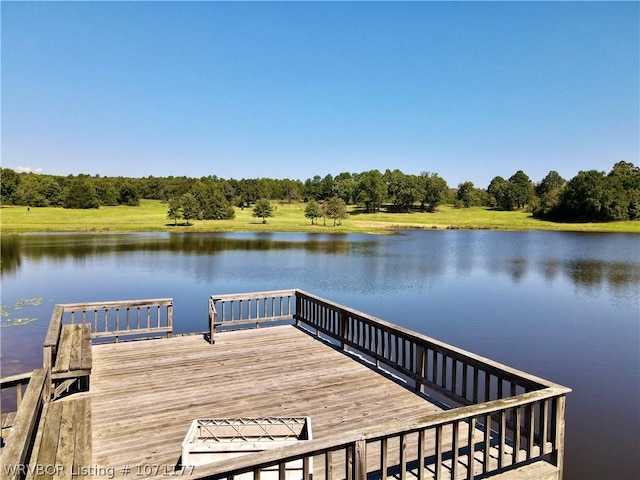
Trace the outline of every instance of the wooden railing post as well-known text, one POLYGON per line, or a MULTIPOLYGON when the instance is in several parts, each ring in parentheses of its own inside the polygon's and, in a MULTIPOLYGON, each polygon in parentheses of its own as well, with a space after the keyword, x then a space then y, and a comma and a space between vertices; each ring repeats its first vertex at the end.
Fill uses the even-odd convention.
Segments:
POLYGON ((53 395, 52 386, 53 386, 51 377, 52 373, 53 363, 53 347, 49 346, 44 346, 43 351, 43 368, 45 372, 44 399, 45 402, 49 402, 53 395))
POLYGON ((565 426, 565 418, 566 396, 562 395, 554 399, 555 405, 553 411, 554 444, 554 450, 551 456, 552 463, 557 467, 559 480, 563 478, 564 458, 565 426))
POLYGON ((294 316, 297 325, 299 326, 301 323, 299 316, 301 314, 302 310, 302 299, 296 290, 295 295, 295 300, 296 312, 294 316))
POLYGON ((354 466, 355 470, 354 475, 354 480, 367 480, 367 470, 366 447, 366 440, 360 439, 355 442, 354 455, 354 466))
POLYGON ((218 315, 214 299, 210 299, 209 318, 209 339, 211 345, 215 343, 214 337, 215 329, 215 323, 216 325, 218 315))
POLYGON ((339 326, 341 338, 341 347, 343 350, 347 350, 347 345, 346 341, 348 340, 348 317, 345 311, 340 311, 339 320, 339 326))
POLYGON ((167 306, 167 325, 170 329, 167 333, 167 338, 171 338, 172 336, 173 320, 173 304, 171 304, 167 306))

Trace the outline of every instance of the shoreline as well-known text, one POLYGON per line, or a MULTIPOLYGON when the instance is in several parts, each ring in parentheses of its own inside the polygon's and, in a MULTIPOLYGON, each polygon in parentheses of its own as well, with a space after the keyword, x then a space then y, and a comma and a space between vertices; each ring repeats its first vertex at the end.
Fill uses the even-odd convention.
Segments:
POLYGON ((127 232, 224 233, 234 232, 332 234, 364 234, 385 235, 392 234, 397 230, 482 230, 505 231, 544 231, 640 234, 640 221, 629 221, 598 223, 559 223, 533 218, 529 213, 521 211, 499 211, 481 207, 457 208, 448 205, 440 206, 435 213, 419 212, 402 213, 388 212, 365 213, 354 207, 350 207, 349 216, 338 225, 333 226, 333 220, 318 218, 312 225, 310 220, 304 217, 305 203, 284 203, 272 202, 275 208, 273 216, 265 223, 252 216, 252 208, 235 209, 236 217, 230 220, 208 220, 194 221, 188 226, 167 220, 167 204, 157 200, 143 200, 139 207, 118 206, 87 210, 73 210, 56 207, 27 208, 19 206, 3 206, 0 210, 0 236, 36 233, 123 233, 127 232))

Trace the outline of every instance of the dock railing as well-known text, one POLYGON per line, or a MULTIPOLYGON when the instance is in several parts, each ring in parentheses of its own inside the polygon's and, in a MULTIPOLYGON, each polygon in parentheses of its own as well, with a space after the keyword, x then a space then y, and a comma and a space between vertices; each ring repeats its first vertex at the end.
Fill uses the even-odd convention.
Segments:
POLYGON ((324 339, 404 381, 419 394, 436 392, 446 400, 451 409, 428 417, 418 424, 381 425, 369 433, 358 432, 358 437, 308 442, 307 445, 253 457, 256 462, 265 460, 261 465, 242 459, 210 467, 196 478, 223 478, 250 471, 258 478, 260 469, 319 455, 325 457, 327 478, 332 478, 331 471, 338 478, 363 479, 373 471, 385 472, 391 465, 388 453, 389 442, 399 442, 400 456, 395 464, 402 478, 406 478, 408 465, 424 465, 425 471, 418 469, 418 478, 423 478, 429 470, 435 478, 456 478, 464 468, 464 478, 471 478, 540 459, 547 460, 556 466, 560 479, 563 469, 565 425, 565 398, 570 389, 436 340, 369 315, 299 290, 282 291, 226 296, 212 296, 210 302, 210 330, 212 339, 216 326, 224 324, 217 312, 229 302, 241 300, 246 305, 267 301, 278 304, 295 296, 295 311, 288 307, 286 314, 263 309, 261 315, 257 309, 236 307, 231 314, 224 312, 229 325, 258 324, 291 316, 301 328, 309 329, 324 339), (373 465, 367 451, 376 450, 379 456, 378 466, 373 465), (452 438, 451 444, 445 443, 444 438, 452 438))
MULTIPOLYGON (((10 480, 23 478, 26 472, 25 466, 28 460, 27 456, 30 450, 40 417, 46 404, 45 391, 47 376, 45 369, 36 369, 32 373, 21 375, 28 378, 22 378, 18 391, 22 391, 22 381, 27 379, 27 385, 24 395, 19 394, 18 407, 13 420, 10 434, 0 456, 0 463, 2 467, 2 478, 10 480)), ((7 376, 2 382, 2 387, 17 386, 18 375, 13 378, 7 376)))
POLYGON ((209 342, 214 344, 216 331, 221 328, 240 328, 252 325, 257 328, 263 323, 291 320, 294 318, 294 313, 296 293, 296 289, 240 294, 212 295, 209 299, 209 342))
MULTIPOLYGON (((46 394, 49 398, 52 394, 52 371, 57 362, 62 338, 63 325, 74 324, 89 325, 91 339, 111 338, 117 343, 120 337, 128 336, 145 337, 154 337, 159 335, 172 336, 173 328, 173 299, 169 298, 156 299, 62 304, 55 305, 44 342, 43 351, 43 365, 47 375, 46 394)), ((66 352, 68 356, 74 352, 66 352)))
MULTIPOLYGON (((282 472, 287 463, 300 460, 307 465, 311 459, 324 470, 323 480, 350 479, 355 480, 397 478, 404 480, 409 478, 430 479, 486 478, 489 474, 558 453, 564 440, 562 429, 556 428, 542 447, 527 449, 527 454, 514 448, 508 449, 499 446, 504 440, 482 426, 489 416, 503 416, 507 410, 550 409, 556 417, 564 414, 564 389, 551 388, 485 404, 463 407, 429 415, 417 422, 385 424, 363 431, 309 441, 302 444, 267 451, 199 467, 190 474, 193 479, 230 479, 249 472, 253 479, 260 479, 260 471, 276 467, 282 472), (443 440, 446 436, 451 438, 451 445, 443 440)), ((561 466, 556 458, 558 478, 562 478, 561 466)))

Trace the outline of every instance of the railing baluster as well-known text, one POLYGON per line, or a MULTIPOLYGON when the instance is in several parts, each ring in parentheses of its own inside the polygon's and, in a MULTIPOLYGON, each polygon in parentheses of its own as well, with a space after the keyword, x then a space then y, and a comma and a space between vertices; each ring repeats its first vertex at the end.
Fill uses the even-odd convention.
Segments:
POLYGON ((503 409, 499 413, 499 438, 498 461, 498 468, 502 468, 504 465, 504 459, 506 443, 506 413, 503 409))
POLYGON ((490 454, 491 442, 492 420, 492 414, 486 414, 484 420, 484 441, 483 462, 483 466, 482 473, 485 474, 489 472, 490 468, 490 454))
POLYGON ((353 460, 354 453, 354 449, 353 444, 346 447, 345 464, 345 476, 347 480, 354 480, 354 458, 353 460))
POLYGON ((458 362, 456 359, 452 358, 452 380, 451 389, 450 389, 452 393, 457 394, 457 383, 458 377, 457 373, 458 367, 458 362))
POLYGON ((520 448, 521 450, 521 417, 520 408, 517 407, 513 409, 512 408, 514 424, 513 431, 513 444, 512 461, 512 465, 518 463, 520 448))
POLYGON ((421 429, 418 433, 418 440, 417 457, 418 463, 417 468, 418 480, 424 480, 425 476, 424 466, 425 452, 425 442, 426 444, 425 435, 426 431, 421 429))
POLYGON ((325 476, 326 480, 333 480, 333 457, 332 459, 333 454, 332 450, 327 450, 325 454, 325 476))
POLYGON ((451 424, 452 430, 452 454, 451 477, 453 480, 457 479, 458 472, 459 450, 458 446, 459 428, 459 421, 455 421, 451 424))
POLYGON ((399 453, 400 475, 400 480, 406 480, 407 476, 407 443, 406 434, 400 434, 399 439, 399 453))
POLYGON ((381 478, 386 480, 388 468, 388 442, 386 437, 380 440, 380 462, 381 478))
POLYGON ((542 409, 540 421, 540 430, 539 434, 540 438, 540 442, 541 454, 546 454, 550 452, 547 446, 547 436, 549 417, 549 400, 543 400, 541 408, 542 409))
POLYGON ((468 424, 467 449, 468 454, 467 469, 467 473, 466 480, 473 480, 474 476, 474 466, 475 458, 474 454, 475 450, 474 439, 474 435, 476 426, 476 422, 475 418, 470 418, 468 424))
POLYGON ((439 480, 444 477, 441 476, 442 462, 443 445, 442 432, 442 425, 438 424, 435 428, 435 480, 439 480))
POLYGON ((472 402, 477 405, 479 398, 479 370, 476 366, 472 366, 473 372, 473 395, 472 402))

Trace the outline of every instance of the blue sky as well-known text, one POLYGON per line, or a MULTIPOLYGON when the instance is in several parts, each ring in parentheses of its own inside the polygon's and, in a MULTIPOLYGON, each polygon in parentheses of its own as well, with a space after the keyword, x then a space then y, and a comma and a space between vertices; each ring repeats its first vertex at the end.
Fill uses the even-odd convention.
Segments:
POLYGON ((1 2, 2 26, 2 166, 59 175, 84 173, 117 176, 215 175, 225 178, 298 178, 388 168, 414 174, 426 171, 439 173, 452 187, 467 179, 484 188, 496 174, 507 178, 522 169, 536 182, 555 169, 568 180, 580 170, 608 170, 622 159, 639 165, 640 71, 639 2, 117 2, 1 2))

